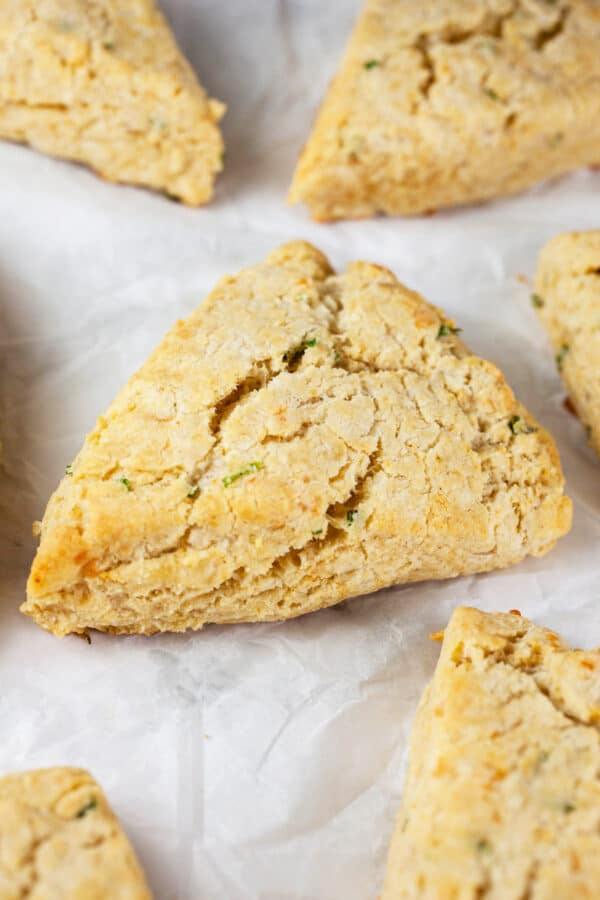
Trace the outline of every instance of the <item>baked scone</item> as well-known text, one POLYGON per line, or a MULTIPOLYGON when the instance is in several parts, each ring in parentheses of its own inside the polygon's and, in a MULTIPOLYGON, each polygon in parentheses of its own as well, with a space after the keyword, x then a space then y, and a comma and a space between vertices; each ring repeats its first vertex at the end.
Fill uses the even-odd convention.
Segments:
POLYGON ((600 13, 597 0, 420 0, 367 0, 338 72, 328 92, 310 138, 301 155, 290 192, 291 202, 305 201, 315 219, 323 221, 385 214, 412 214, 518 192, 536 182, 600 160, 600 13))
POLYGON ((36 900, 151 900, 151 894, 133 850, 98 785, 86 771, 74 768, 51 768, 20 773, 0 778, 0 900, 16 900, 27 897, 36 900))
POLYGON ((389 270, 360 261, 336 277, 322 253, 307 243, 295 242, 279 247, 264 263, 223 280, 189 319, 179 322, 98 422, 49 503, 41 528, 41 542, 30 575, 24 612, 58 635, 90 629, 143 633, 201 627, 205 623, 285 619, 396 583, 485 571, 545 553, 570 526, 571 504, 565 496, 559 458, 552 439, 517 402, 498 369, 468 352, 443 314, 400 284, 389 270))
POLYGON ((223 143, 217 123, 225 110, 220 102, 208 98, 177 46, 171 30, 153 0, 17 0, 0 0, 0 137, 26 143, 45 153, 85 163, 108 180, 145 186, 164 191, 190 205, 204 204, 211 196, 215 174, 222 169, 223 143))
POLYGON ((513 614, 485 614, 471 608, 457 608, 445 633, 441 656, 433 679, 421 701, 414 728, 405 791, 389 853, 387 873, 380 900, 474 900, 485 897, 501 900, 590 900, 599 896, 600 872, 600 652, 573 651, 553 633, 513 614))
POLYGON ((587 432, 591 445, 600 456, 600 230, 559 235, 546 245, 540 256, 532 301, 549 333, 553 346, 557 365, 569 392, 569 396, 587 432))

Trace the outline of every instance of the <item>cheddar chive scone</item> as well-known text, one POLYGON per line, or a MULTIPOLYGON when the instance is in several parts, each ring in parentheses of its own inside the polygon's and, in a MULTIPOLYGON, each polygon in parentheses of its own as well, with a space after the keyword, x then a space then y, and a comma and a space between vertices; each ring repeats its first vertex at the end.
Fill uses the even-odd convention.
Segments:
POLYGON ((600 651, 571 650, 557 635, 514 614, 486 614, 470 608, 457 608, 445 633, 441 656, 432 682, 425 691, 416 717, 404 797, 389 852, 387 874, 380 900, 475 900, 486 897, 502 900, 581 900, 598 897, 600 870, 600 651))
POLYGON ((367 0, 341 65, 322 106, 312 134, 300 158, 290 192, 290 201, 307 203, 315 219, 323 221, 385 214, 413 214, 513 193, 577 167, 600 162, 600 11, 597 0, 393 0, 367 0))
POLYGON ((591 445, 600 456, 600 230, 587 232, 563 234, 550 241, 540 254, 534 294, 532 301, 549 333, 554 350, 557 365, 569 392, 569 396, 586 430, 591 445))
POLYGON ((84 163, 108 180, 145 186, 163 191, 191 205, 203 204, 211 198, 214 176, 222 169, 223 143, 217 124, 225 109, 222 104, 207 97, 188 62, 184 59, 164 18, 152 0, 93 0, 0 0, 0 137, 28 144, 45 153, 84 163))
POLYGON ((179 322, 98 422, 48 504, 22 610, 56 635, 93 629, 141 633, 202 627, 204 623, 287 619, 391 584, 491 570, 547 551, 570 527, 571 503, 564 495, 560 461, 551 438, 516 400, 497 368, 467 351, 452 322, 382 267, 359 261, 337 276, 324 256, 310 244, 295 242, 280 247, 262 263, 224 280, 187 320, 179 322))
POLYGON ((86 771, 73 768, 49 768, 0 777, 0 899, 9 900, 26 897, 38 900, 151 900, 151 894, 133 850, 98 785, 86 771))

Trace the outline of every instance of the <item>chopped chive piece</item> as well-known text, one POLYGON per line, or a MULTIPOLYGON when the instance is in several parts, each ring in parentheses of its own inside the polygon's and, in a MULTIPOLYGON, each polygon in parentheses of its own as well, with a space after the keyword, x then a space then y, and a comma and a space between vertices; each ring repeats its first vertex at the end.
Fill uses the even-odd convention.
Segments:
POLYGON ((358 509, 353 509, 355 510, 347 510, 346 515, 346 520, 349 525, 353 524, 354 520, 358 514, 358 509))
POLYGON ((537 429, 527 424, 520 415, 513 415, 508 422, 508 426, 513 435, 524 434, 534 433, 537 429))
POLYGON ((323 533, 323 529, 321 528, 315 530, 313 530, 311 535, 316 536, 323 533))
POLYGON ((283 354, 283 361, 292 366, 298 363, 307 349, 316 346, 318 342, 316 337, 309 338, 306 333, 298 344, 292 347, 283 354))
POLYGON ((222 480, 224 486, 229 487, 238 480, 254 472, 260 471, 263 467, 263 463, 259 461, 254 461, 239 471, 223 477, 222 480))
POLYGON ((362 64, 364 65, 364 69, 369 70, 370 70, 381 65, 380 61, 375 59, 371 59, 362 64))
POLYGON ((200 490, 200 488, 198 484, 196 484, 189 489, 187 493, 187 497, 193 498, 197 496, 200 490))
POLYGON ((72 476, 73 474, 73 468, 72 464, 70 464, 66 466, 65 471, 65 475, 68 476, 72 476))
POLYGON ((487 87, 484 87, 483 90, 486 95, 487 96, 491 99, 498 101, 500 100, 500 96, 498 95, 496 91, 491 88, 487 87))
POLYGON ((462 330, 461 328, 455 327, 447 323, 444 323, 440 325, 437 335, 437 339, 453 334, 455 335, 460 333, 462 330))
POLYGON ((120 477, 115 480, 117 481, 124 486, 127 490, 129 492, 133 491, 133 485, 131 481, 127 478, 125 477, 120 477))
POLYGON ((111 51, 115 49, 115 45, 113 41, 109 40, 105 40, 104 42, 103 40, 103 45, 104 49, 109 50, 111 51))
POLYGON ((490 842, 484 838, 480 838, 477 842, 476 846, 478 853, 486 853, 490 852, 492 848, 490 842))
POLYGON ((531 301, 532 305, 536 308, 542 308, 545 304, 544 300, 538 293, 533 293, 531 296, 531 301))
POLYGON ((564 360, 570 348, 568 344, 563 344, 560 349, 555 358, 556 364, 559 371, 562 371, 564 360))
POLYGON ((91 800, 78 810, 75 817, 79 819, 85 817, 87 814, 89 812, 97 807, 97 802, 96 798, 92 798, 91 800))
POLYGON ((563 811, 563 812, 568 813, 574 812, 576 808, 574 804, 570 802, 565 802, 562 807, 563 811))

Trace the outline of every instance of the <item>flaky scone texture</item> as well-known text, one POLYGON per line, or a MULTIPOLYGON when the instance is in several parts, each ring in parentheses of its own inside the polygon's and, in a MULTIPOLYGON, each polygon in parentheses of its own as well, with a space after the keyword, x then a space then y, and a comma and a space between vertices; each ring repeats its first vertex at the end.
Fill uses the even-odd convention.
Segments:
POLYGON ((485 614, 469 607, 456 609, 445 634, 441 656, 432 682, 426 690, 417 713, 404 796, 388 858, 388 869, 380 900, 526 900, 590 900, 598 895, 600 868, 600 652, 573 651, 553 633, 514 614, 485 614))
POLYGON ((586 430, 590 444, 600 456, 600 230, 586 232, 562 234, 550 241, 540 254, 533 302, 551 338, 557 364, 569 393, 570 398, 586 430))
POLYGON ((43 152, 84 163, 109 180, 160 189, 192 206, 207 202, 211 196, 215 174, 222 169, 223 142, 217 123, 225 110, 222 104, 208 98, 178 47, 165 19, 152 0, 0 0, 0 137, 26 143, 43 152))
POLYGON ((312 134, 301 155, 290 192, 290 201, 306 203, 317 220, 363 217, 379 214, 413 214, 513 193, 579 166, 600 162, 600 8, 594 0, 367 0, 341 65, 322 106, 312 134))
POLYGON ((98 785, 86 771, 74 768, 50 768, 14 774, 0 778, 0 900, 90 900, 151 900, 150 892, 133 850, 98 785))
POLYGON ((224 279, 189 319, 179 322, 99 421, 48 504, 23 611, 59 635, 88 628, 143 633, 201 627, 204 623, 285 619, 396 583, 485 571, 546 552, 570 526, 571 504, 564 496, 560 462, 551 438, 517 402, 498 369, 468 352, 442 313, 400 284, 389 270, 362 261, 335 276, 324 256, 308 243, 294 242, 280 247, 261 264, 224 279))

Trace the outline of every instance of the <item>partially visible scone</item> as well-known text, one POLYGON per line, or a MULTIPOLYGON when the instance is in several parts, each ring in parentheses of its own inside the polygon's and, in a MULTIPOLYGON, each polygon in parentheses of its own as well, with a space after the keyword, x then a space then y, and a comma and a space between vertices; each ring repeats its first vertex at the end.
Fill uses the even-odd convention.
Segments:
POLYGON ((301 155, 290 192, 290 200, 306 202, 316 220, 362 217, 378 214, 413 214, 513 193, 579 166, 600 162, 600 11, 597 0, 419 0, 367 0, 340 68, 323 103, 312 134, 301 155))
POLYGON ((26 897, 32 900, 146 900, 151 900, 150 892, 133 850, 98 785, 86 771, 73 768, 51 768, 20 773, 0 778, 0 900, 18 900, 26 897))
POLYGON ((570 526, 571 503, 564 495, 560 461, 550 436, 517 401, 497 368, 468 352, 451 321, 380 266, 358 261, 336 276, 324 256, 308 243, 294 242, 277 249, 262 263, 225 279, 186 321, 179 322, 98 422, 47 506, 23 611, 58 635, 90 629, 143 633, 201 627, 205 623, 286 619, 392 584, 490 570, 545 553, 570 526))
POLYGON ((539 260, 533 303, 549 333, 553 346, 557 365, 569 392, 569 396, 587 432, 591 445, 600 456, 600 230, 559 235, 544 247, 539 260))
POLYGON ((599 896, 600 864, 600 651, 571 650, 557 635, 514 614, 486 614, 470 608, 457 608, 445 633, 441 656, 433 680, 424 693, 416 718, 404 796, 390 850, 382 900, 477 900, 483 896, 503 900, 590 900, 599 896))
POLYGON ((44 152, 87 164, 108 180, 141 185, 161 190, 191 205, 203 204, 211 198, 215 174, 222 169, 223 143, 217 123, 225 110, 222 104, 207 97, 188 62, 184 59, 165 20, 153 0, 92 0, 0 0, 0 137, 26 143, 44 152))

